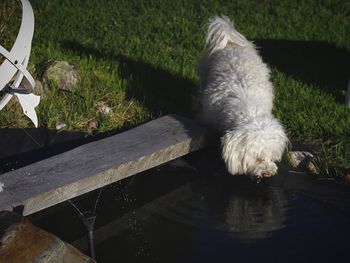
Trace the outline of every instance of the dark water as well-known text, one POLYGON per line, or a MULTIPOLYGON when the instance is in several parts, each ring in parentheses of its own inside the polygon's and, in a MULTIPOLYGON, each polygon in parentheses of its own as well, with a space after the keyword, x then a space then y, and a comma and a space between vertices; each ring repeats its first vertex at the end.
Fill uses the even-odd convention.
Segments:
MULTIPOLYGON (((350 242, 350 186, 334 181, 309 175, 290 173, 288 167, 280 167, 280 175, 257 184, 245 176, 229 176, 214 151, 200 153, 143 173, 105 188, 98 203, 95 237, 97 261, 101 262, 350 262, 349 246, 350 242)), ((52 232, 87 253, 83 225, 72 206, 66 204, 32 216, 31 220, 36 224, 52 232)), ((82 211, 93 207, 97 192, 73 201, 82 211)))
MULTIPOLYGON (((350 227, 349 216, 329 205, 317 200, 279 188, 266 186, 257 187, 244 180, 219 180, 188 184, 178 189, 169 198, 169 203, 164 199, 160 201, 162 205, 157 204, 146 212, 147 217, 142 219, 142 213, 129 214, 128 226, 112 234, 96 247, 100 262, 249 262, 324 262, 338 261, 349 262, 348 246, 350 239, 350 227), (179 200, 174 202, 172 196, 177 196, 179 200)), ((111 232, 117 228, 110 228, 111 232)), ((124 220, 119 224, 125 224, 124 220)))
MULTIPOLYGON (((97 207, 97 216, 95 230, 97 262, 315 262, 350 262, 350 186, 336 181, 305 174, 291 173, 288 167, 280 166, 279 175, 257 184, 245 176, 229 176, 219 158, 216 149, 209 149, 175 161, 121 181, 104 188, 97 207)), ((2 139, 2 147, 0 151, 0 174, 51 156, 95 139, 82 134, 67 134, 60 132, 41 129, 26 130, 20 129, 1 129, 0 134, 2 139)), ((84 224, 69 201, 28 217, 33 223, 49 231, 87 253, 84 224)), ((71 200, 80 211, 88 211, 94 208, 99 191, 71 200)))

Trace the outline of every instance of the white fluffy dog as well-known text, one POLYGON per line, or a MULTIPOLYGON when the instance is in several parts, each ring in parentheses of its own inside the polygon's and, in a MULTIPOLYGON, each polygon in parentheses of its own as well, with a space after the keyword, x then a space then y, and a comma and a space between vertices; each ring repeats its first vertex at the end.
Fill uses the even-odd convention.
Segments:
POLYGON ((200 120, 224 133, 221 139, 222 145, 222 156, 227 166, 228 171, 232 174, 248 174, 260 178, 274 176, 277 171, 276 161, 280 161, 288 141, 280 122, 272 114, 273 100, 274 96, 269 69, 258 54, 255 46, 236 30, 227 16, 215 16, 210 19, 206 40, 207 54, 201 59, 198 69, 198 73, 201 79, 201 86, 199 95, 200 111, 200 120))

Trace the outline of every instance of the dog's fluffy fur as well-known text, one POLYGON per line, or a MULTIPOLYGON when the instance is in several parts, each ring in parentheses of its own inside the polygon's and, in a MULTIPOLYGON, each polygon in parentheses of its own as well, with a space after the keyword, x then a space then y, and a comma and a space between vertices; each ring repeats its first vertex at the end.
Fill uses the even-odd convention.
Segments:
POLYGON ((208 51, 199 63, 198 72, 201 79, 201 86, 199 96, 200 109, 199 116, 201 121, 217 129, 223 133, 221 140, 222 144, 222 156, 227 166, 228 171, 232 174, 248 174, 260 178, 275 175, 277 171, 276 161, 280 161, 288 140, 280 123, 272 114, 273 100, 274 96, 269 69, 258 54, 255 46, 236 30, 227 16, 215 16, 210 19, 206 40, 206 47, 208 51))

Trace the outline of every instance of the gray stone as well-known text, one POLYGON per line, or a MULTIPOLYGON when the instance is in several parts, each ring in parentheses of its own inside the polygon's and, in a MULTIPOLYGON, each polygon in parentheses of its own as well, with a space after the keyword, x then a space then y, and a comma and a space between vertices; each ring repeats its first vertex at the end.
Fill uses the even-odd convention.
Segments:
POLYGON ((66 128, 67 125, 65 123, 61 122, 57 122, 56 125, 56 130, 60 130, 66 128))
POLYGON ((315 172, 315 168, 313 163, 314 157, 310 152, 304 151, 290 151, 288 155, 288 160, 290 165, 295 168, 300 168, 308 170, 312 172, 315 172))
POLYGON ((96 103, 97 109, 98 107, 98 111, 102 116, 106 116, 110 114, 111 113, 111 109, 106 102, 102 101, 100 101, 96 103))
POLYGON ((51 82, 55 83, 57 84, 59 89, 64 90, 72 90, 76 87, 80 80, 80 73, 78 69, 73 65, 72 65, 65 61, 54 61, 49 65, 44 74, 43 79, 44 83, 51 82))
POLYGON ((44 96, 44 88, 42 82, 38 80, 35 80, 35 84, 34 91, 31 86, 31 85, 26 78, 23 78, 20 84, 20 86, 27 89, 27 90, 32 91, 35 95, 39 95, 42 99, 44 96))
POLYGON ((35 82, 34 94, 41 96, 41 98, 44 98, 45 94, 44 87, 41 81, 37 80, 35 82))

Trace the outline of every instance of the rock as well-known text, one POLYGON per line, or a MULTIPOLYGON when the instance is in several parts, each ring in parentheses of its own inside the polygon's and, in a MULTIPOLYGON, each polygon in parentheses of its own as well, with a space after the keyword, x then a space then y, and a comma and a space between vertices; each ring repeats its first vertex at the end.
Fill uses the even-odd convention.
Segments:
POLYGON ((70 245, 64 242, 55 236, 33 225, 25 218, 9 211, 1 211, 0 216, 0 262, 13 263, 30 263, 34 262, 49 263, 62 263, 66 262, 75 263, 96 263, 94 260, 83 254, 70 245))
POLYGON ((58 122, 57 124, 56 122, 56 130, 60 130, 66 127, 67 125, 66 124, 62 122, 58 122))
POLYGON ((348 183, 350 183, 350 175, 344 175, 344 180, 348 183))
POLYGON ((1 181, 0 183, 0 192, 2 192, 4 188, 4 185, 1 181))
POLYGON ((29 91, 33 91, 32 88, 32 87, 28 80, 24 77, 21 82, 19 86, 24 88, 29 91))
POLYGON ((98 121, 95 119, 90 120, 87 124, 87 131, 90 135, 91 134, 98 128, 98 121))
POLYGON ((105 105, 101 107, 100 112, 101 114, 106 116, 107 115, 110 113, 111 109, 108 105, 105 105))
MULTIPOLYGON (((35 80, 34 94, 37 95, 41 96, 43 99, 44 93, 44 88, 42 82, 38 80, 35 80)), ((30 84, 26 78, 23 78, 20 84, 20 86, 25 88, 29 90, 32 90, 32 88, 30 84)))
POLYGON ((309 165, 312 165, 312 161, 314 158, 314 157, 310 152, 302 151, 290 151, 288 155, 288 160, 290 165, 295 168, 308 168, 309 165))
POLYGON ((349 183, 350 183, 350 168, 346 168, 344 171, 344 176, 343 176, 345 181, 349 183))
POLYGON ((36 84, 34 90, 34 94, 41 96, 41 98, 44 98, 45 93, 44 88, 44 87, 41 81, 37 80, 36 79, 35 84, 36 84))
POLYGON ((350 178, 350 168, 345 168, 344 171, 344 175, 349 176, 350 178))
POLYGON ((49 65, 44 74, 43 79, 44 83, 51 82, 53 82, 57 84, 59 89, 64 90, 73 90, 76 86, 78 83, 80 79, 80 73, 78 69, 73 65, 72 65, 65 61, 54 61, 49 65))
POLYGON ((318 174, 319 174, 320 170, 319 172, 319 167, 318 167, 313 159, 311 160, 309 160, 306 164, 305 166, 307 170, 313 173, 318 174))
POLYGON ((102 116, 107 116, 111 111, 111 109, 106 102, 102 101, 100 101, 96 103, 97 108, 99 112, 102 116))

